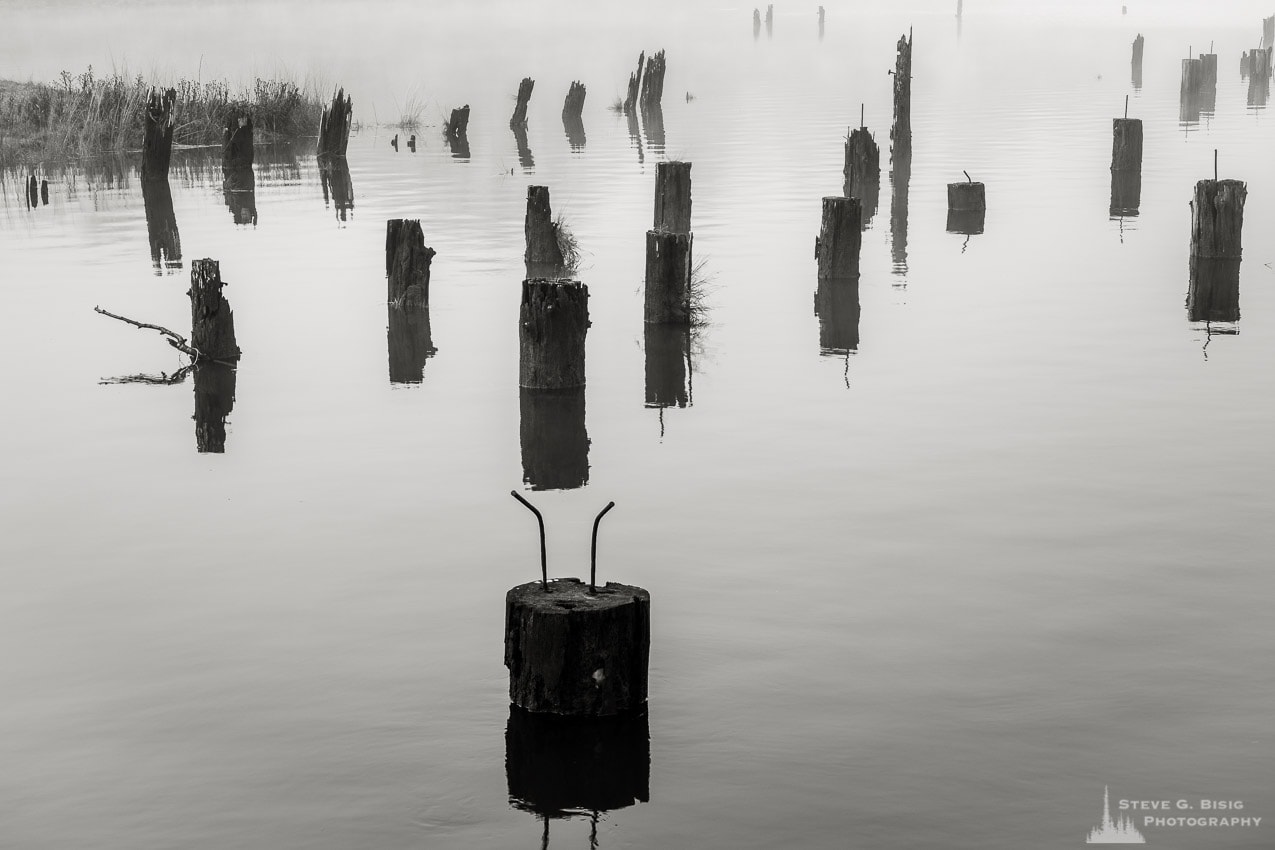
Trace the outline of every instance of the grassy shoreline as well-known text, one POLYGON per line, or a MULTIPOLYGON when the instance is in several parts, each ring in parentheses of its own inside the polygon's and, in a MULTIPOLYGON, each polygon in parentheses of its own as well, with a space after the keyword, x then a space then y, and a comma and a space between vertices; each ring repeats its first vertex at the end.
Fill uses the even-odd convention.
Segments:
MULTIPOLYGON (((59 80, 49 83, 0 80, 0 167, 33 166, 40 164, 141 149, 143 112, 152 85, 141 76, 129 77, 118 73, 98 78, 91 67, 77 76, 63 70, 59 80)), ((170 86, 178 93, 173 141, 175 145, 190 146, 220 144, 228 118, 251 114, 256 138, 264 143, 316 135, 324 101, 317 91, 288 80, 256 80, 252 85, 235 88, 225 81, 198 82, 183 79, 170 86)))

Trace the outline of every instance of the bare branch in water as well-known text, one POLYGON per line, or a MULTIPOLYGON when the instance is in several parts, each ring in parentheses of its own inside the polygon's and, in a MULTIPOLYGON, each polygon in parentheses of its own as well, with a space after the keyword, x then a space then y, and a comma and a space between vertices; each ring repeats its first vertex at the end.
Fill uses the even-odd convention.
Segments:
POLYGON ((162 372, 158 375, 151 375, 143 373, 102 379, 99 383, 103 385, 118 384, 176 385, 184 382, 186 378, 195 367, 193 363, 182 367, 171 374, 162 372))
POLYGON ((98 313, 132 325, 140 329, 150 329, 155 330, 166 337, 169 344, 173 347, 191 357, 196 361, 200 360, 200 355, 198 351, 189 345, 186 338, 164 327, 153 324, 145 323, 106 311, 95 305, 94 310, 98 313))

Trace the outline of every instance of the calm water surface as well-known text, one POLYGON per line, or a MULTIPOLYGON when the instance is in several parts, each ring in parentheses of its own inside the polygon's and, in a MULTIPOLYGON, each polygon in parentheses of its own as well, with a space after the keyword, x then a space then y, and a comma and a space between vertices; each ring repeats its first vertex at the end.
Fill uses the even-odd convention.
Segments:
MULTIPOLYGON (((601 528, 600 576, 646 586, 653 596, 648 803, 548 823, 552 845, 618 848, 1076 848, 1099 819, 1103 785, 1118 799, 1243 799, 1246 813, 1275 820, 1271 580, 1275 324, 1275 123, 1238 74, 1239 53, 1258 44, 1261 17, 1239 8, 1185 27, 1167 18, 967 12, 963 27, 939 4, 867 15, 829 7, 827 37, 817 39, 813 7, 777 8, 774 38, 753 41, 749 8, 706 8, 672 15, 578 6, 575 20, 523 8, 318 7, 263 4, 239 40, 220 6, 201 31, 141 4, 103 15, 18 6, 0 76, 41 79, 111 61, 143 73, 240 77, 285 68, 349 88, 362 128, 349 144, 354 207, 343 219, 325 198, 311 149, 258 151, 256 225, 236 225, 206 156, 182 154, 170 179, 184 266, 153 269, 136 163, 44 164, 51 201, 30 211, 11 171, 0 194, 0 368, 5 394, 0 501, 0 845, 17 848, 536 847, 544 823, 509 801, 502 594, 537 573, 534 521, 507 493, 524 482, 516 331, 526 185, 544 183, 581 243, 589 301, 586 487, 527 493, 546 513, 552 574, 587 572, 590 522, 607 500, 618 503, 601 528), (842 138, 860 111, 886 147, 895 40, 914 25, 914 153, 905 213, 884 152, 880 207, 864 236, 857 351, 844 353, 854 323, 820 330, 812 249, 823 196, 841 191, 842 138), (193 387, 102 383, 182 365, 160 339, 93 314, 93 305, 184 331, 190 259, 218 258, 243 349, 222 454, 196 452, 193 387), (656 161, 693 161, 695 252, 709 278, 709 324, 692 336, 687 380, 643 333, 641 288, 656 161), (1215 148, 1222 175, 1249 182, 1237 321, 1206 325, 1187 316, 1189 201, 1195 180, 1211 176, 1215 148), (428 358, 419 383, 390 383, 383 259, 385 220, 419 217, 434 249, 428 358), (1126 100, 1147 133, 1139 216, 1109 216, 1110 128, 1126 100), (608 111, 642 49, 668 48, 663 140, 608 111), (1216 108, 1197 122, 1179 121, 1178 60, 1212 41, 1220 58, 1216 108), (965 171, 988 185, 984 233, 946 233, 945 185, 965 171), (412 91, 426 103, 417 153, 391 149, 389 122, 412 91), (572 78, 587 84, 584 147, 569 145, 558 112, 572 78), (440 137, 444 111, 471 103, 470 156, 456 158, 440 137), (537 78, 524 153, 506 125, 519 78, 537 78), (648 406, 648 372, 685 391, 686 406, 648 406), (1129 42, 1147 35, 1144 85, 1130 86, 1129 42), (41 50, 14 32, 59 31, 41 50)), ((1266 822, 1257 830, 1144 829, 1160 848, 1261 848, 1275 843, 1266 822)))

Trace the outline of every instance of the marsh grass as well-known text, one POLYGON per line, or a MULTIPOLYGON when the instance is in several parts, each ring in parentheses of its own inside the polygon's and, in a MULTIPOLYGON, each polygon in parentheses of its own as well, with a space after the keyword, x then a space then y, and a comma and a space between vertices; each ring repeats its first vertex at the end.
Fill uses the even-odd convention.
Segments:
POLYGON ((689 323, 692 328, 700 328, 708 325, 709 298, 715 287, 711 285, 716 276, 707 272, 707 258, 696 261, 692 267, 687 287, 687 299, 689 323))
POLYGON ((564 268, 568 271, 575 271, 578 267, 581 256, 577 239, 568 226, 562 214, 558 214, 553 222, 553 229, 556 241, 564 260, 564 268))
MULTIPOLYGON (((143 112, 152 85, 140 75, 133 77, 117 72, 98 78, 91 67, 77 76, 65 70, 54 83, 0 83, 0 166, 29 165, 42 161, 56 161, 139 149, 142 140, 143 112)), ((173 141, 175 145, 219 145, 228 118, 250 113, 258 140, 268 142, 316 134, 323 103, 315 90, 288 80, 257 80, 251 85, 235 89, 225 81, 198 82, 184 79, 170 86, 178 91, 173 141)))
POLYGON ((421 125, 421 118, 425 110, 425 104, 418 90, 413 88, 406 96, 402 105, 398 106, 399 116, 398 121, 389 126, 393 129, 415 132, 419 132, 421 125))

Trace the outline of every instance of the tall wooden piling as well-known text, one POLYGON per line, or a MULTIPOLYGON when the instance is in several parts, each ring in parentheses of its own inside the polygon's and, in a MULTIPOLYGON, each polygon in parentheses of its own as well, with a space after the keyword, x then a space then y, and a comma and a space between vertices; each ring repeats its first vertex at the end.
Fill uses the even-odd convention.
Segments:
POLYGON ((660 106, 661 102, 666 66, 665 51, 661 49, 652 55, 648 61, 641 85, 640 100, 641 110, 645 113, 660 106))
POLYGON ((191 286, 187 293, 191 302, 192 320, 191 347, 198 351, 200 360, 213 360, 227 362, 238 360, 242 356, 235 337, 233 313, 222 292, 224 284, 220 276, 218 261, 206 258, 193 261, 191 272, 191 286))
POLYGON ((668 161, 658 163, 656 173, 653 228, 673 233, 689 234, 691 229, 692 192, 691 175, 692 163, 680 161, 668 161))
POLYGON ((553 217, 548 186, 528 186, 524 229, 525 239, 524 259, 528 267, 528 277, 548 277, 561 274, 565 268, 564 256, 558 241, 558 234, 553 217))
POLYGON ((172 139, 176 116, 175 109, 177 94, 176 89, 170 88, 161 92, 152 87, 143 114, 143 131, 141 177, 143 181, 166 180, 170 166, 172 139))
POLYGON ((892 157, 911 154, 911 135, 910 112, 912 38, 910 33, 905 37, 901 36, 896 46, 896 65, 893 75, 893 123, 890 136, 892 157))
POLYGON ((522 387, 519 392, 520 407, 519 438, 524 482, 536 491, 577 489, 586 485, 589 479, 589 439, 586 426, 585 387, 553 390, 522 387))
POLYGON ((534 86, 534 81, 530 78, 523 78, 519 86, 515 109, 510 121, 510 127, 525 127, 527 123, 527 108, 534 86))
POLYGON ((1240 258, 1242 253, 1241 244, 1244 206, 1247 192, 1245 183, 1236 179, 1220 180, 1198 180, 1191 205, 1192 214, 1191 227, 1191 255, 1196 257, 1215 258, 1240 258))
POLYGON ((861 243, 861 205, 858 199, 839 197, 823 197, 821 227, 816 244, 816 255, 818 262, 818 279, 858 276, 859 272, 859 259, 861 243))
POLYGON ((538 581, 514 587, 507 593, 505 625, 505 662, 510 674, 510 702, 531 712, 579 716, 610 716, 641 710, 647 700, 650 629, 650 596, 643 588, 610 582, 591 593, 588 585, 577 579, 557 579, 544 586, 538 581))
POLYGON ((324 110, 321 116, 316 154, 320 156, 346 156, 352 117, 352 99, 346 95, 341 87, 334 95, 332 101, 324 110))
POLYGON ((634 115, 638 106, 646 54, 642 51, 639 56, 636 72, 631 73, 627 86, 626 95, 623 105, 623 111, 625 115, 634 115))
POLYGON ((646 256, 644 298, 644 322, 660 324, 687 324, 691 321, 690 298, 693 246, 693 237, 689 234, 650 229, 646 235, 646 256))
POLYGON ((528 279, 523 281, 519 317, 520 363, 519 386, 537 389, 568 389, 585 385, 585 338, 589 324, 587 287, 578 281, 567 279, 528 279))
POLYGON ((879 196, 880 176, 880 166, 879 149, 872 135, 866 128, 862 126, 853 130, 847 137, 845 142, 843 176, 844 180, 843 194, 847 197, 858 199, 861 203, 864 227, 875 212, 879 196))
POLYGON ((1131 71, 1132 77, 1132 84, 1135 89, 1140 89, 1142 85, 1143 71, 1144 37, 1138 33, 1132 45, 1131 71))
POLYGON ((388 285, 388 302, 397 306, 416 306, 428 304, 431 261, 436 253, 434 249, 425 246, 420 220, 390 219, 387 223, 385 262, 388 285))

